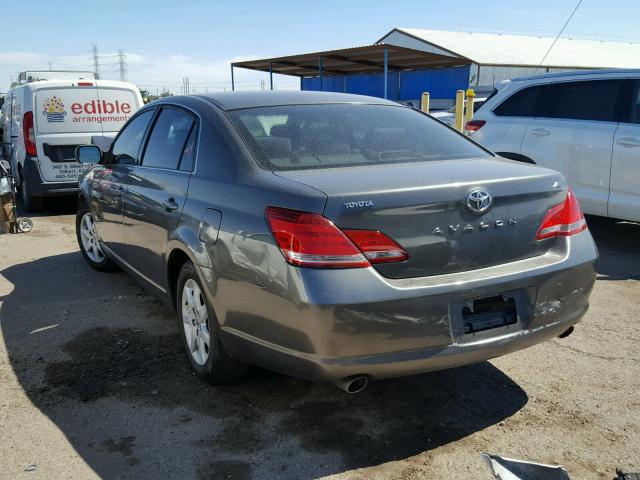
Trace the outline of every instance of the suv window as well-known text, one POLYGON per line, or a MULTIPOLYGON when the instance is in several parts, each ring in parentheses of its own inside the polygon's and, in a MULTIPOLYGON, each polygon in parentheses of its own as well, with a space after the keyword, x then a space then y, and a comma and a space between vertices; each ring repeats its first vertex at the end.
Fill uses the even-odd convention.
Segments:
POLYGON ((154 110, 148 110, 135 117, 131 122, 126 125, 114 143, 112 148, 111 159, 111 163, 118 164, 131 164, 136 163, 142 141, 148 126, 153 116, 154 110))
POLYGON ((536 112, 539 99, 541 99, 543 90, 543 86, 532 86, 518 91, 501 103, 498 107, 494 109, 494 113, 499 116, 516 116, 527 117, 536 116, 536 112))
POLYGON ((194 117, 185 111, 173 108, 163 108, 155 123, 148 142, 142 161, 142 165, 160 168, 171 169, 177 169, 189 135, 195 123, 194 117))
POLYGON ((559 83, 554 85, 554 94, 549 116, 553 118, 559 118, 601 121, 617 121, 617 112, 618 96, 621 90, 622 82, 618 80, 596 80, 594 81, 586 81, 559 83))

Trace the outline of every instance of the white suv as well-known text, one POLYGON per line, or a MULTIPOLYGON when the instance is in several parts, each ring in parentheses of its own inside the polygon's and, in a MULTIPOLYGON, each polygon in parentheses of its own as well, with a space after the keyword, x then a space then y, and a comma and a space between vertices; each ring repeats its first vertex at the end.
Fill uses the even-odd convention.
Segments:
POLYGON ((495 152, 507 158, 548 166, 562 172, 577 195, 586 213, 640 222, 640 70, 594 70, 518 78, 501 82, 467 127, 473 139, 495 152))

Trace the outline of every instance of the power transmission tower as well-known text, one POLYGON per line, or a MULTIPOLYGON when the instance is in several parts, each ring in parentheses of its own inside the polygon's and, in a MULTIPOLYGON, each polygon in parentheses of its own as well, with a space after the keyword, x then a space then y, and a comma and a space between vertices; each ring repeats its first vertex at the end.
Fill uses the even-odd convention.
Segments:
POLYGON ((50 72, 52 69, 52 62, 48 62, 49 70, 50 72))
POLYGON ((126 56, 121 48, 118 52, 119 67, 120 81, 124 81, 123 82, 127 80, 127 75, 126 56))
POLYGON ((94 44, 92 48, 93 58, 93 65, 94 73, 96 76, 96 78, 100 78, 100 68, 99 63, 98 48, 97 44, 94 44))

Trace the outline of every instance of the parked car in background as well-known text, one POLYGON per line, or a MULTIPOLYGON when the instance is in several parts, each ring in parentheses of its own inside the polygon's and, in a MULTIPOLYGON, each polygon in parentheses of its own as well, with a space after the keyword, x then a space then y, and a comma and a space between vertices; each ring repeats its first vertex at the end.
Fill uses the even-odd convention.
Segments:
POLYGON ((43 206, 43 197, 55 195, 72 195, 77 193, 77 180, 83 168, 75 159, 75 149, 78 145, 91 143, 91 136, 114 137, 121 127, 143 104, 139 91, 135 85, 124 82, 96 80, 91 72, 46 72, 22 72, 19 84, 7 92, 0 122, 3 127, 4 154, 9 160, 19 186, 24 206, 28 210, 38 210, 43 206))
MULTIPOLYGON (((431 116, 446 124, 450 126, 455 126, 455 106, 446 110, 438 110, 430 112, 431 116)), ((473 105, 474 115, 478 110, 485 102, 487 98, 485 97, 475 97, 473 105)))
POLYGON ((350 393, 363 389, 369 379, 408 375, 486 360, 567 333, 586 312, 595 274, 596 249, 576 199, 558 171, 499 158, 424 113, 383 99, 341 94, 308 92, 227 93, 171 97, 150 102, 128 121, 105 154, 94 145, 77 148, 79 161, 98 164, 82 174, 76 225, 80 249, 87 263, 100 271, 120 266, 176 308, 186 351, 196 373, 213 382, 223 382, 243 374, 250 363, 315 381, 333 381, 350 393))
POLYGON ((640 70, 595 70, 524 77, 503 82, 498 85, 498 91, 490 98, 468 126, 475 140, 504 157, 551 167, 562 172, 576 193, 586 213, 640 222, 640 70))

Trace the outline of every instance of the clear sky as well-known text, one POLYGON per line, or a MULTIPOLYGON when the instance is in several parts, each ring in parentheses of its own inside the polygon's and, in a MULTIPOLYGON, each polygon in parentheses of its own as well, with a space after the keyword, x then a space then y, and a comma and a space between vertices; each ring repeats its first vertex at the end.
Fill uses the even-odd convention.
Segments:
MULTIPOLYGON (((556 36, 578 0, 490 0, 461 2, 398 0, 377 1, 345 0, 290 1, 286 0, 241 1, 169 1, 161 0, 73 1, 31 0, 27 2, 4 1, 0 14, 0 91, 6 90, 18 71, 26 69, 48 69, 50 61, 53 69, 88 69, 92 68, 91 47, 97 43, 103 78, 118 79, 117 53, 120 48, 125 51, 129 80, 152 90, 165 88, 178 93, 184 77, 189 77, 191 88, 200 91, 230 89, 229 61, 283 55, 373 43, 394 27, 481 31, 556 36)), ((638 0, 585 0, 562 36, 640 42, 638 27, 638 0)), ((258 89, 265 74, 242 71, 236 77, 239 88, 258 89)), ((296 88, 299 80, 289 77, 277 77, 277 88, 296 88)))

